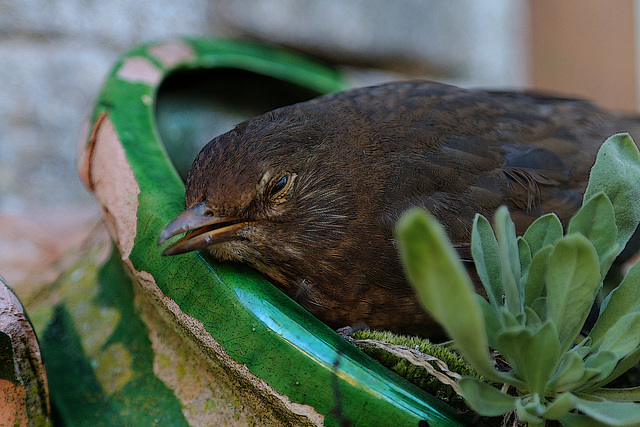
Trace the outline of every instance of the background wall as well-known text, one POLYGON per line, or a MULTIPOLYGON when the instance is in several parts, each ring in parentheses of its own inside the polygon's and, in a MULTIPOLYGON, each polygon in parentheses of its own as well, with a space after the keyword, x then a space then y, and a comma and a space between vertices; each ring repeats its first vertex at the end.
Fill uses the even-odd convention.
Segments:
POLYGON ((151 39, 161 39, 170 36, 210 33, 214 5, 206 0, 166 1, 161 2, 116 0, 106 2, 87 0, 0 0, 0 212, 15 214, 65 206, 77 203, 89 203, 91 199, 76 177, 74 157, 81 123, 108 72, 118 56, 136 44, 151 39))
POLYGON ((0 212, 12 214, 91 201, 76 179, 74 155, 80 125, 104 79, 117 57, 139 43, 179 36, 210 35, 248 36, 286 45, 340 63, 361 67, 384 67, 399 73, 426 75, 485 85, 518 85, 524 83, 522 37, 517 30, 522 19, 520 9, 503 0, 484 2, 482 9, 471 1, 446 2, 410 0, 392 2, 361 0, 236 0, 232 2, 203 0, 158 1, 26 0, 0 0, 0 212), (492 26, 490 22, 505 22, 509 25, 492 26))
POLYGON ((538 0, 530 2, 530 20, 531 35, 529 47, 531 86, 539 89, 587 97, 598 101, 600 105, 619 110, 636 111, 638 98, 637 41, 637 11, 638 1, 621 1, 613 3, 605 0, 538 0))
POLYGON ((355 86, 390 79, 421 76, 462 85, 500 88, 537 87, 595 98, 614 108, 635 110, 637 95, 635 1, 580 0, 515 2, 508 0, 452 0, 445 2, 434 0, 243 0, 226 1, 222 0, 109 0, 0 0, 0 273, 10 280, 16 276, 16 268, 42 259, 73 244, 79 224, 98 215, 91 196, 83 189, 75 173, 75 153, 80 127, 104 79, 118 56, 139 43, 176 37, 206 35, 247 37, 280 44, 336 63, 347 69, 355 86))

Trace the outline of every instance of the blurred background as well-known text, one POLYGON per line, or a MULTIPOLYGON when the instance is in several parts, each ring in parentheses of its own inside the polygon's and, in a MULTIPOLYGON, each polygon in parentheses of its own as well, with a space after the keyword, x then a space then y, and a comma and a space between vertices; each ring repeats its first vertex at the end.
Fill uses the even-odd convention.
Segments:
POLYGON ((177 0, 109 0, 0 0, 0 273, 12 284, 46 280, 55 276, 60 254, 78 244, 92 228, 85 225, 99 217, 98 209, 76 176, 75 153, 81 127, 107 74, 119 56, 140 43, 184 36, 214 36, 247 38, 278 45, 336 64, 345 70, 353 85, 365 85, 387 80, 422 77, 469 87, 538 89, 591 99, 606 107, 627 112, 638 111, 638 16, 639 1, 577 0, 554 1, 468 0, 393 0, 177 0))

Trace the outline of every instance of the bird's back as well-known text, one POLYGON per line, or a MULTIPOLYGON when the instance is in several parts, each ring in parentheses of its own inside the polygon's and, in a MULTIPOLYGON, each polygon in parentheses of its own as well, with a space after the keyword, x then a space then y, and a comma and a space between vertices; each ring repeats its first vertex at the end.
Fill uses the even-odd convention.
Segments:
POLYGON ((325 106, 337 105, 362 119, 360 126, 368 128, 364 139, 347 139, 353 152, 364 151, 361 162, 366 163, 366 152, 379 156, 383 165, 372 168, 362 167, 363 171, 388 174, 384 181, 384 209, 380 212, 390 233, 396 220, 407 207, 418 204, 424 206, 443 222, 455 242, 463 242, 469 238, 471 220, 477 211, 489 217, 502 204, 507 205, 515 217, 517 228, 520 233, 537 217, 546 212, 556 212, 563 221, 567 221, 581 204, 590 169, 600 146, 606 138, 616 133, 628 132, 640 142, 640 119, 610 112, 583 100, 561 98, 537 93, 470 90, 432 82, 401 82, 344 92, 310 101, 325 106))

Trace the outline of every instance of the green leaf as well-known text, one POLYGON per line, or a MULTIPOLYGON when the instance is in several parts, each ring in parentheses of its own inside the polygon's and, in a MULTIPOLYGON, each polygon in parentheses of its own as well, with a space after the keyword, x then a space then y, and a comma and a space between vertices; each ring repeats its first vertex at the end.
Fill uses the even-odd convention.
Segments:
POLYGON ((526 306, 525 308, 526 320, 525 324, 529 329, 534 330, 538 329, 542 324, 542 320, 538 314, 532 307, 526 306))
POLYGON ((637 350, 640 343, 640 313, 629 313, 621 318, 608 330, 598 347, 599 350, 609 351, 615 354, 618 359, 622 359, 637 350))
POLYGON ((503 325, 503 331, 511 328, 520 328, 524 326, 524 323, 519 320, 517 316, 513 314, 505 307, 501 307, 500 312, 498 312, 502 315, 503 325))
POLYGON ((543 425, 544 420, 540 415, 544 412, 544 408, 541 404, 539 396, 535 393, 525 404, 525 398, 518 398, 515 403, 516 414, 519 421, 525 422, 529 425, 543 425))
POLYGON ((585 415, 570 412, 559 418, 559 420, 563 427, 606 427, 609 425, 594 420, 590 417, 585 415))
POLYGON ((503 331, 498 335, 496 348, 510 363, 516 376, 524 381, 527 385, 527 389, 534 393, 544 395, 547 383, 555 371, 560 355, 560 345, 554 324, 548 320, 543 326, 534 333, 524 327, 514 327, 503 331))
POLYGON ((569 393, 562 393, 544 410, 543 416, 545 419, 556 420, 560 418, 564 415, 570 411, 574 409, 577 403, 577 398, 573 394, 569 393))
POLYGON ((488 220, 480 214, 476 214, 474 219, 472 231, 471 246, 472 255, 478 275, 487 293, 489 300, 496 311, 502 306, 502 277, 498 247, 497 241, 488 220))
POLYGON ((543 248, 549 245, 554 245, 563 237, 563 228, 561 223, 557 216, 553 213, 549 213, 538 218, 529 226, 523 237, 529 245, 533 257, 543 248))
POLYGON ((636 426, 640 425, 640 404, 632 402, 615 402, 603 400, 589 400, 578 398, 576 400, 576 408, 580 411, 594 420, 610 426, 636 426))
POLYGON ((524 309, 523 305, 524 293, 520 285, 521 271, 519 257, 519 253, 515 231, 515 226, 510 217, 508 210, 505 206, 501 206, 495 213, 494 225, 496 238, 498 243, 498 247, 502 277, 503 289, 506 307, 511 313, 516 314, 521 313, 524 309))
POLYGON ((637 402, 640 401, 640 385, 635 387, 627 388, 600 388, 596 390, 589 392, 589 396, 593 396, 610 400, 615 401, 637 402))
POLYGON ((566 353, 565 353, 554 376, 549 383, 548 388, 549 392, 561 392, 569 390, 582 384, 585 371, 585 366, 583 358, 578 352, 572 350, 566 353))
POLYGON ((521 269, 521 277, 520 282, 525 284, 528 274, 529 270, 532 260, 532 254, 529 246, 526 240, 522 236, 518 236, 517 239, 519 258, 521 269))
POLYGON ((618 362, 613 370, 607 377, 600 381, 594 384, 589 386, 588 391, 592 392, 591 391, 601 387, 613 381, 623 374, 627 372, 630 368, 634 366, 640 362, 640 349, 638 349, 626 357, 618 362))
POLYGON ((609 377, 614 370, 618 362, 618 358, 613 352, 607 351, 601 351, 587 357, 585 360, 585 385, 575 388, 579 390, 583 391, 592 389, 592 385, 600 382, 609 377))
POLYGON ((482 310, 485 321, 485 326, 488 338, 488 342, 489 346, 495 348, 496 346, 496 340, 499 333, 502 327, 501 320, 498 314, 495 309, 491 306, 489 302, 480 295, 476 294, 476 299, 478 303, 482 310))
POLYGON ((530 306, 538 315, 541 319, 546 320, 548 317, 547 307, 546 296, 544 297, 540 297, 533 301, 533 302, 530 306))
POLYGON ((549 262, 549 258, 554 248, 552 245, 547 245, 538 251, 533 258, 530 267, 528 276, 525 285, 525 305, 531 306, 536 299, 545 295, 546 278, 547 276, 549 262))
POLYGON ((600 261, 600 271, 601 277, 605 277, 611 266, 617 257, 621 252, 621 248, 619 244, 615 243, 606 254, 604 254, 600 261))
POLYGON ((422 304, 431 315, 438 321, 453 340, 460 353, 473 367, 476 371, 490 379, 500 381, 506 379, 494 367, 488 351, 488 342, 482 310, 476 300, 476 295, 469 276, 449 241, 444 229, 429 213, 422 209, 416 208, 406 212, 397 224, 397 233, 401 257, 409 280, 415 288, 422 304))
POLYGON ((596 292, 601 281, 597 254, 593 246, 584 236, 576 233, 563 237, 556 245, 550 257, 547 278, 547 305, 549 318, 553 320, 556 325, 562 348, 562 352, 566 351, 576 338, 584 323, 595 298, 596 292))
POLYGON ((605 193, 599 192, 585 202, 576 214, 571 219, 567 230, 567 234, 574 233, 580 233, 588 239, 592 243, 601 261, 605 256, 616 243, 616 238, 618 233, 615 221, 615 217, 613 205, 605 193))
POLYGON ((600 314, 596 322, 589 335, 592 339, 594 346, 597 346, 604 338, 613 325, 622 317, 630 313, 640 312, 640 263, 636 263, 629 271, 619 286, 614 289, 607 297, 603 303, 600 314))
POLYGON ((554 322, 547 321, 534 333, 526 347, 523 355, 527 373, 527 381, 533 393, 537 393, 543 396, 545 395, 547 384, 556 370, 560 357, 560 344, 554 322))
POLYGON ((599 151, 594 165, 591 171, 588 185, 583 199, 587 201, 601 191, 607 195, 613 206, 615 214, 615 220, 618 230, 616 241, 622 250, 640 222, 640 177, 640 154, 633 140, 628 133, 621 133, 612 136, 604 142, 599 151))
POLYGON ((473 377, 463 377, 457 383, 467 404, 476 412, 484 416, 500 416, 514 408, 516 397, 508 395, 489 385, 473 377))

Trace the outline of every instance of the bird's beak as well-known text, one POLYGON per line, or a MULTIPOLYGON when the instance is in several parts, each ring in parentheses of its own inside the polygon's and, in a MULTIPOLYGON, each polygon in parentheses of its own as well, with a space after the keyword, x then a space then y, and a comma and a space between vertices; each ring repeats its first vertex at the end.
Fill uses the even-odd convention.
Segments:
POLYGON ((182 237, 163 251, 163 255, 167 256, 180 254, 203 248, 208 246, 237 238, 237 231, 250 224, 250 222, 240 220, 230 217, 218 217, 205 214, 206 208, 205 203, 200 203, 183 212, 167 225, 160 235, 157 242, 158 246, 162 244, 168 239, 183 232, 194 231, 182 237))

